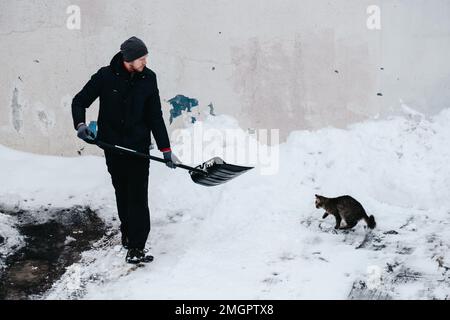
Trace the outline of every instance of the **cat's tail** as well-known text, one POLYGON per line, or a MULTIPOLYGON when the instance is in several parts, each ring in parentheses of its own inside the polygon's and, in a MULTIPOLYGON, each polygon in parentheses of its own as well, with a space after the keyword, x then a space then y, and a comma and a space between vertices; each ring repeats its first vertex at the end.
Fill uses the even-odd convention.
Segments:
POLYGON ((376 222, 374 216, 372 215, 369 217, 366 215, 364 219, 365 220, 367 224, 370 229, 374 229, 376 226, 376 222))

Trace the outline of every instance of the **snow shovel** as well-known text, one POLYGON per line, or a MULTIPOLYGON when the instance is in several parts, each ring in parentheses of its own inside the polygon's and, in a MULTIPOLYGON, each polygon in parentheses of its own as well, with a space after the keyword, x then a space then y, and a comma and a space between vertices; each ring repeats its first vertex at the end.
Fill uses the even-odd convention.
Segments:
MULTIPOLYGON (((215 157, 194 168, 180 163, 173 165, 189 171, 192 180, 196 183, 205 186, 213 186, 222 184, 240 175, 253 168, 254 167, 239 166, 226 163, 219 157, 215 157)), ((92 120, 88 126, 93 134, 92 139, 86 139, 85 141, 90 144, 95 144, 101 148, 105 148, 113 150, 120 151, 133 155, 146 158, 160 162, 166 163, 165 159, 153 156, 120 146, 110 144, 100 141, 96 137, 96 123, 92 120)))

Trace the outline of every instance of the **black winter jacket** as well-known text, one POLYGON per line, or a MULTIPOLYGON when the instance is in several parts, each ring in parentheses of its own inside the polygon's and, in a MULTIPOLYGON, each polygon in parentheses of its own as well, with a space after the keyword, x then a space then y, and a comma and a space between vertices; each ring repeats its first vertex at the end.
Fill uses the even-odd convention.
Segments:
POLYGON ((152 132, 158 147, 162 151, 170 148, 170 144, 167 131, 162 114, 159 92, 155 73, 146 67, 142 72, 131 75, 124 67, 122 55, 119 51, 112 59, 110 65, 100 68, 73 99, 72 104, 72 113, 74 129, 81 122, 85 122, 86 110, 99 96, 100 102, 97 123, 98 127, 97 138, 101 141, 133 149, 141 152, 148 153, 152 132))

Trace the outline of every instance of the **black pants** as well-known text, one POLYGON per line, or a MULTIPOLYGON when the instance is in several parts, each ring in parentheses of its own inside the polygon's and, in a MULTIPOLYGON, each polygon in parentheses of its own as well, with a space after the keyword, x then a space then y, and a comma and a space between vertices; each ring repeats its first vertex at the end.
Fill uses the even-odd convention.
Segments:
POLYGON ((149 159, 142 158, 112 151, 105 150, 105 157, 108 170, 111 176, 112 182, 115 192, 118 213, 121 224, 120 228, 123 235, 127 236, 129 241, 129 248, 133 248, 144 249, 150 230, 150 215, 148 203, 148 195, 149 159))

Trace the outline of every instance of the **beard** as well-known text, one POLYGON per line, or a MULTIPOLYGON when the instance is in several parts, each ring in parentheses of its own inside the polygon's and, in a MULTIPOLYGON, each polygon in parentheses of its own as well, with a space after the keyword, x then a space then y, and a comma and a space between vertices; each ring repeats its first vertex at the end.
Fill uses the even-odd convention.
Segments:
POLYGON ((145 67, 146 66, 141 66, 143 67, 133 67, 133 71, 136 72, 142 72, 145 67))

